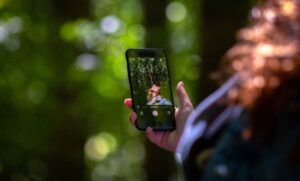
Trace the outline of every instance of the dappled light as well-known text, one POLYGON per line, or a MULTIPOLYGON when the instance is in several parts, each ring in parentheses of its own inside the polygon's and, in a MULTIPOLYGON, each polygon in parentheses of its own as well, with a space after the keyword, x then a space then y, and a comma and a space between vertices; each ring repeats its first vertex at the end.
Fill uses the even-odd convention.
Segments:
POLYGON ((169 20, 173 22, 178 22, 183 20, 186 16, 186 9, 184 5, 182 3, 174 1, 169 4, 168 5, 166 9, 166 15, 169 20))
POLYGON ((108 154, 116 150, 117 144, 116 139, 110 134, 106 133, 102 133, 96 136, 90 137, 87 141, 85 145, 85 150, 86 156, 90 159, 94 161, 99 161, 106 158, 108 155, 108 154))
MULTIPOLYGON (((149 47, 150 35, 155 35, 158 42, 152 46, 165 49, 167 53, 171 72, 172 90, 175 96, 176 83, 183 80, 191 98, 196 97, 196 88, 201 75, 199 68, 201 61, 199 53, 199 39, 200 18, 198 10, 199 1, 170 1, 160 5, 163 24, 152 26, 146 13, 146 2, 135 0, 122 1, 118 0, 60 1, 40 0, 19 1, 5 0, 0 2, 0 93, 1 110, 0 115, 0 180, 23 180, 147 180, 149 176, 149 169, 145 166, 149 161, 149 152, 144 134, 136 130, 128 121, 130 110, 123 105, 123 99, 130 96, 125 54, 126 49, 149 47)), ((173 162, 165 178, 176 177, 177 173, 173 162)))
POLYGON ((97 58, 98 60, 97 56, 96 56, 92 54, 84 53, 86 54, 83 54, 79 55, 75 63, 75 64, 79 69, 84 70, 93 70, 97 69, 98 64, 99 64, 97 58))
POLYGON ((3 21, 4 20, 0 21, 0 44, 4 44, 8 50, 12 51, 16 51, 19 48, 20 44, 19 40, 18 35, 22 30, 23 25, 22 24, 22 20, 20 17, 16 16, 3 21))
POLYGON ((100 26, 103 32, 108 33, 114 33, 118 31, 121 25, 120 26, 120 22, 119 20, 116 16, 110 15, 105 17, 101 20, 100 25, 100 26))

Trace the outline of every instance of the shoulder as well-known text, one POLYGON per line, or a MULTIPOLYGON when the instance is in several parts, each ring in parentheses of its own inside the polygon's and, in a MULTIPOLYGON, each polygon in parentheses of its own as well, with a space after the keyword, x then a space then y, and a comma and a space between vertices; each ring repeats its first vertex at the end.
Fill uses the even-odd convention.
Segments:
POLYGON ((274 135, 272 140, 262 145, 259 145, 252 141, 243 139, 242 134, 248 124, 249 118, 248 112, 244 111, 234 120, 233 120, 217 142, 214 148, 214 153, 207 165, 204 171, 202 180, 278 180, 299 180, 300 176, 300 165, 299 160, 293 165, 288 165, 287 161, 292 154, 296 144, 299 144, 300 139, 299 124, 293 128, 282 125, 287 123, 279 120, 283 124, 278 124, 274 130, 274 135))
POLYGON ((165 105, 171 105, 171 102, 168 100, 164 98, 163 97, 160 101, 160 104, 165 105))

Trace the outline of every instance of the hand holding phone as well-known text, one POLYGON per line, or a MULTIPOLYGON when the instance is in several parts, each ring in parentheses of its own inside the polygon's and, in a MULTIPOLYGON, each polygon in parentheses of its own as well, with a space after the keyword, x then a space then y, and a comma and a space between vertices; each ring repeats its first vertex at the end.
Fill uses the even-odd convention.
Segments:
MULTIPOLYGON (((146 124, 143 130, 146 130, 146 134, 149 140, 160 147, 170 151, 175 151, 178 141, 182 133, 187 118, 192 111, 193 110, 193 106, 186 91, 184 87, 183 82, 179 82, 177 86, 176 91, 179 102, 179 107, 175 111, 174 119, 170 119, 171 115, 160 120, 155 121, 166 121, 168 127, 155 127, 155 123, 153 128, 151 125, 151 122, 146 124), (169 121, 175 121, 176 125, 176 129, 169 126, 175 125, 169 121), (157 129, 159 131, 153 131, 157 129)), ((133 94, 135 90, 133 84, 133 80, 129 78, 131 87, 132 96, 133 100, 131 99, 125 99, 124 104, 128 107, 132 108, 136 112, 132 112, 130 116, 130 122, 138 127, 137 124, 139 120, 139 115, 137 111, 137 103, 138 97, 133 94)), ((173 109, 174 111, 173 104, 173 99, 172 97, 168 100, 169 102, 165 101, 149 100, 145 101, 144 96, 140 96, 146 107, 149 106, 150 110, 153 109, 157 109, 160 105, 155 105, 151 108, 151 104, 159 104, 159 102, 163 102, 167 105, 162 105, 165 109, 165 111, 169 109, 173 109), (170 101, 172 105, 169 105, 170 101)), ((129 77, 131 72, 132 66, 129 65, 129 57, 132 55, 127 55, 127 62, 129 66, 128 69, 129 77)), ((158 89, 156 85, 150 85, 149 90, 155 91, 158 89)), ((169 75, 167 74, 168 79, 167 84, 169 90, 171 95, 171 87, 169 83, 169 75)), ((139 54, 135 54, 136 57, 142 57, 146 54, 141 54, 137 53, 139 54)), ((151 115, 148 119, 144 119, 145 122, 154 118, 151 115)), ((159 48, 158 52, 162 52, 159 48)), ((149 54, 153 56, 153 52, 149 54)), ((154 52, 157 51, 157 49, 154 49, 154 52)), ((165 57, 164 53, 162 57, 165 57)), ((157 70, 163 70, 162 68, 157 70)))
MULTIPOLYGON (((179 105, 177 109, 176 107, 175 113, 176 129, 172 131, 155 131, 150 127, 149 126, 146 130, 146 135, 151 142, 162 148, 170 151, 175 152, 177 145, 182 133, 187 119, 190 114, 193 110, 193 106, 186 91, 184 87, 183 82, 179 82, 177 85, 176 92, 179 101, 179 105)), ((134 112, 132 112, 129 119, 131 124, 134 126, 137 120, 137 114, 134 112)), ((124 103, 127 107, 132 108, 132 99, 129 98, 124 100, 124 103)))

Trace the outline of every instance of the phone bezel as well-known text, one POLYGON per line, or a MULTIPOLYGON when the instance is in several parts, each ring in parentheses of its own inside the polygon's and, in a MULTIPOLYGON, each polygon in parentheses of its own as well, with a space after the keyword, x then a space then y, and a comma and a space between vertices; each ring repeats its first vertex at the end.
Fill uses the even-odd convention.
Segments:
MULTIPOLYGON (((170 73, 168 60, 166 52, 163 49, 159 48, 139 48, 137 49, 133 48, 129 48, 131 49, 127 49, 125 54, 126 56, 127 67, 128 77, 130 88, 131 95, 132 99, 132 108, 135 113, 136 111, 136 106, 133 94, 133 89, 132 82, 130 74, 131 70, 130 68, 129 57, 129 53, 130 51, 134 51, 136 53, 140 56, 142 54, 155 54, 155 52, 162 52, 164 56, 166 61, 167 71, 169 82, 170 90, 171 100, 173 111, 171 111, 172 116, 170 116, 173 123, 174 127, 153 127, 151 128, 155 131, 171 131, 176 129, 175 113, 174 100, 172 90, 172 86, 170 77, 170 73)), ((143 131, 144 131, 148 128, 142 128, 138 126, 138 120, 135 121, 135 126, 138 130, 143 131)))

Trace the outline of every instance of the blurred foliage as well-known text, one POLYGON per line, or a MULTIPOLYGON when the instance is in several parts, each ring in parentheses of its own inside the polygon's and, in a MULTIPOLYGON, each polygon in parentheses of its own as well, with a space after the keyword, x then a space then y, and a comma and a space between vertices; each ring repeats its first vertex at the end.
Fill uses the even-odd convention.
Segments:
POLYGON ((165 61, 165 58, 159 58, 158 60, 152 59, 148 57, 139 58, 135 57, 131 57, 133 58, 129 58, 130 72, 130 76, 132 76, 132 85, 134 90, 141 93, 144 92, 144 94, 139 96, 146 98, 147 96, 148 91, 151 87, 153 84, 158 85, 163 89, 167 87, 169 82, 167 65, 165 61), (151 63, 149 62, 154 62, 152 61, 156 61, 156 63, 151 63), (137 86, 134 82, 138 82, 137 86))
MULTIPOLYGON (((144 136, 128 123, 129 110, 123 106, 123 99, 130 96, 127 76, 126 63, 124 53, 127 48, 144 47, 147 30, 144 26, 143 1, 135 0, 108 0, 72 1, 32 0, 22 1, 0 0, 0 132, 0 180, 112 180, 146 180, 147 172, 143 167, 145 155, 144 136), (82 1, 88 7, 86 12, 79 12, 82 1)), ((171 78, 174 83, 183 80, 193 99, 194 95, 192 91, 197 85, 200 74, 198 68, 200 62, 198 41, 199 15, 197 11, 198 1, 170 1, 166 9, 166 17, 169 36, 169 61, 172 69, 171 78)))

